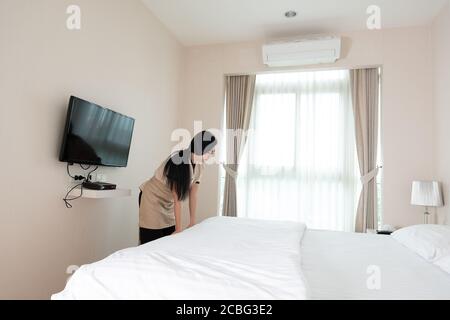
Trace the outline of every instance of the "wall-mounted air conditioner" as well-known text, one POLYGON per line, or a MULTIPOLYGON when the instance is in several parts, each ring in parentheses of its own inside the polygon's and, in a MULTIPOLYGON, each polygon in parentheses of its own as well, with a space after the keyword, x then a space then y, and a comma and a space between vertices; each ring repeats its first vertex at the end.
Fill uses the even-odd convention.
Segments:
POLYGON ((323 37, 319 38, 299 39, 281 42, 274 42, 263 45, 263 60, 265 64, 271 67, 302 66, 336 62, 341 56, 341 37, 323 37))

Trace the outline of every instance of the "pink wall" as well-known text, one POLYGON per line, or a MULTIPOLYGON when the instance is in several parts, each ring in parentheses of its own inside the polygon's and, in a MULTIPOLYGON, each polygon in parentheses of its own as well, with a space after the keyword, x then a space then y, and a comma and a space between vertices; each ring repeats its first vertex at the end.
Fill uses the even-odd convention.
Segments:
POLYGON ((435 128, 435 165, 436 169, 435 174, 438 179, 443 182, 444 196, 447 205, 443 208, 438 210, 441 222, 445 222, 450 225, 450 5, 447 6, 435 21, 432 27, 433 44, 434 98, 435 116, 434 120, 435 128))
POLYGON ((66 0, 46 0, 32 1, 0 0, 0 167, 0 206, 0 299, 31 298, 48 299, 52 293, 62 290, 68 277, 66 270, 69 265, 80 265, 97 261, 118 250, 138 244, 138 217, 137 196, 138 186, 153 174, 153 170, 170 151, 171 146, 170 135, 176 124, 182 48, 178 42, 139 0, 76 0, 82 11, 82 30, 69 32, 66 27, 66 8, 74 1, 66 0), (80 200, 75 202, 72 210, 66 209, 62 200, 70 183, 64 164, 57 160, 67 108, 68 99, 71 93, 134 117, 136 124, 128 167, 123 169, 101 169, 111 182, 117 183, 120 187, 133 189, 134 197, 106 200, 80 200))
MULTIPOLYGON (((384 223, 400 226, 422 223, 422 209, 410 205, 411 182, 416 179, 431 179, 433 175, 433 134, 431 37, 430 28, 424 27, 411 28, 349 33, 343 34, 345 41, 345 56, 336 65, 319 67, 346 68, 379 65, 383 66, 383 82, 382 117, 384 156, 384 223)), ((270 71, 262 63, 261 46, 262 42, 194 47, 186 49, 183 75, 185 84, 182 89, 180 110, 181 114, 180 125, 192 130, 194 120, 203 120, 206 127, 220 128, 223 109, 223 79, 225 74, 270 71)), ((218 188, 218 167, 211 167, 207 169, 200 193, 199 215, 204 218, 217 214, 218 194, 210 191, 218 188)))

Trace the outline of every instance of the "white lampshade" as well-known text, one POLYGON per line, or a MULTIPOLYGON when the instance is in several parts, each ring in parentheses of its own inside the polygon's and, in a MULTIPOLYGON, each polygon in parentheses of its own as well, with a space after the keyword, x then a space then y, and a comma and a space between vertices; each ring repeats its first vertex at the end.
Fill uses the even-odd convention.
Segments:
POLYGON ((443 199, 441 190, 440 183, 435 181, 431 182, 423 181, 414 181, 412 187, 411 205, 414 205, 430 207, 439 207, 443 206, 443 199))

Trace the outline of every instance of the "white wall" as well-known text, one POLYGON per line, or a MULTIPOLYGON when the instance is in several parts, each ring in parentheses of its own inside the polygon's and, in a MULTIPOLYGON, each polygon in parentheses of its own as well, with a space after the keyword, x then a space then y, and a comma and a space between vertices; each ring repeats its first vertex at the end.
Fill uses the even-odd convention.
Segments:
POLYGON ((137 189, 140 183, 152 175, 156 166, 171 150, 170 134, 176 125, 182 47, 138 0, 76 0, 82 10, 82 31, 70 31, 66 29, 66 7, 74 1, 58 0, 0 0, 0 180, 0 298, 49 298, 50 294, 62 290, 67 279, 66 268, 70 265, 79 265, 99 260, 114 251, 138 244, 138 222, 137 189), (136 125, 128 169, 105 169, 110 181, 134 190, 134 197, 114 200, 81 200, 74 203, 74 210, 66 209, 62 200, 68 184, 65 164, 57 162, 68 101, 71 93, 136 118, 136 125))
MULTIPOLYGON (((335 65, 322 67, 344 68, 377 65, 383 65, 383 114, 382 118, 384 155, 384 222, 397 226, 404 226, 422 222, 422 209, 410 205, 411 182, 415 179, 431 179, 433 175, 433 161, 432 90, 431 33, 428 27, 411 28, 349 33, 343 34, 345 41, 345 57, 335 65)), ((181 126, 192 129, 193 121, 202 120, 206 128, 220 128, 223 109, 224 74, 263 72, 269 70, 262 64, 261 47, 262 42, 193 47, 186 50, 183 76, 185 85, 181 97, 181 126)), ((199 215, 205 218, 216 214, 218 197, 216 192, 218 184, 218 170, 216 166, 207 168, 200 192, 199 215)))
MULTIPOLYGON (((67 277, 65 270, 70 265, 79 265, 98 260, 117 250, 138 244, 137 186, 153 174, 153 170, 171 149, 170 134, 177 125, 193 130, 193 121, 202 120, 206 128, 220 128, 223 108, 223 80, 225 74, 269 71, 262 63, 260 49, 262 42, 183 48, 138 0, 77 0, 82 10, 82 31, 70 32, 65 28, 66 8, 73 1, 63 0, 0 0, 0 173, 0 250, 2 254, 0 266, 0 298, 48 298, 50 294, 61 290, 67 277), (68 211, 61 200, 69 183, 64 165, 57 160, 68 100, 71 93, 137 118, 136 127, 128 169, 102 169, 111 182, 134 189, 134 198, 110 200, 81 200, 74 203, 74 209, 68 211)), ((385 187, 385 223, 401 226, 420 223, 422 210, 409 205, 411 180, 437 178, 445 182, 446 196, 450 199, 449 138, 449 91, 450 15, 448 6, 431 29, 425 27, 345 34, 345 57, 335 67, 383 66, 383 131, 385 187), (434 46, 434 70, 432 60, 432 42, 434 46), (435 117, 432 110, 433 96, 435 103, 435 117)), ((200 191, 199 220, 216 215, 218 199, 218 167, 212 166, 206 170, 200 191)), ((447 207, 441 210, 441 216, 450 213, 447 207)))
POLYGON ((433 42, 434 99, 435 115, 434 121, 435 125, 435 164, 436 170, 435 174, 436 178, 443 182, 444 195, 446 206, 439 210, 439 216, 441 221, 450 224, 450 4, 446 7, 435 21, 432 28, 433 42))

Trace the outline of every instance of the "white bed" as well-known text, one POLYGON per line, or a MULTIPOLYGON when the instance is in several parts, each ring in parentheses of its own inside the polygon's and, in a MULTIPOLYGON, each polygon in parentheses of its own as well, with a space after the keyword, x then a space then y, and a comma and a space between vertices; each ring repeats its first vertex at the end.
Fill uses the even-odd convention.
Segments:
POLYGON ((72 277, 64 291, 52 297, 54 299, 152 299, 199 300, 218 299, 222 300, 235 299, 307 299, 309 295, 301 270, 300 244, 305 230, 305 225, 292 223, 271 222, 226 218, 212 218, 179 234, 161 239, 145 245, 120 251, 100 262, 81 267, 72 277))
POLYGON ((267 299, 450 299, 450 275, 420 257, 388 236, 368 235, 307 230, 303 224, 228 218, 212 218, 178 235, 167 237, 146 245, 120 251, 102 261, 81 267, 70 280, 63 292, 53 295, 51 299, 156 299, 209 300, 248 299, 252 300, 267 299), (381 290, 369 290, 367 284, 369 266, 380 267, 381 290))
POLYGON ((365 234, 359 234, 323 231, 306 231, 302 244, 303 261, 302 269, 311 290, 310 299, 341 299, 366 300, 370 299, 387 300, 407 300, 450 299, 450 275, 403 246, 390 236, 365 234), (367 269, 372 266, 379 267, 381 284, 380 290, 369 290, 366 282, 370 276, 367 269))

